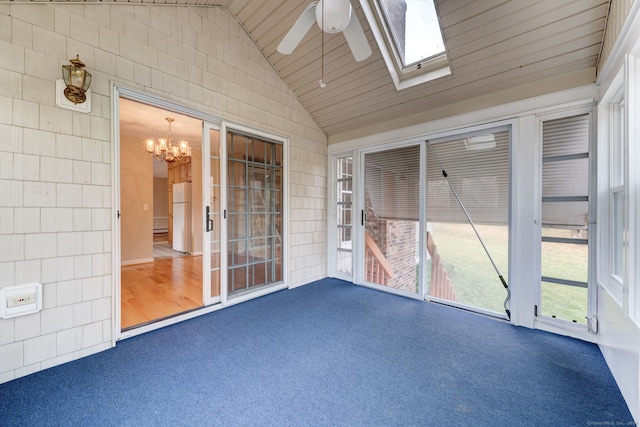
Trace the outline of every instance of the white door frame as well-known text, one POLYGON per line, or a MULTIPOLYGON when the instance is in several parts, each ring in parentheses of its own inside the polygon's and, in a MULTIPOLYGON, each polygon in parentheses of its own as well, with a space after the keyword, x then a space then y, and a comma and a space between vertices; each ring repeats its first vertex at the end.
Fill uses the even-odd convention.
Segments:
MULTIPOLYGON (((195 109, 177 104, 116 83, 112 82, 111 92, 112 96, 112 130, 113 134, 112 155, 112 205, 113 209, 112 242, 112 332, 112 342, 113 346, 117 341, 144 333, 186 320, 219 309, 219 305, 212 305, 173 317, 122 332, 121 327, 121 278, 119 272, 121 268, 121 246, 119 213, 121 209, 120 202, 120 152, 119 99, 124 98, 173 112, 186 115, 211 124, 223 123, 221 118, 207 114, 195 109)), ((205 284, 206 279, 203 273, 203 288, 210 287, 205 284)), ((203 193, 205 187, 203 182, 203 193)))
POLYGON ((211 148, 210 139, 211 131, 216 131, 220 134, 219 138, 220 148, 219 183, 220 181, 220 209, 222 210, 226 205, 226 192, 224 184, 226 173, 226 164, 222 161, 226 156, 226 145, 223 143, 220 125, 204 121, 203 124, 202 176, 203 175, 202 195, 203 205, 203 218, 205 225, 203 232, 203 301, 205 306, 209 306, 226 300, 222 294, 226 287, 226 277, 222 273, 226 268, 227 261, 225 256, 221 255, 226 253, 226 229, 223 225, 224 220, 220 214, 220 222, 219 226, 221 234, 220 239, 220 250, 221 256, 220 275, 220 295, 216 296, 211 296, 211 267, 212 251, 210 235, 211 230, 207 231, 207 221, 206 208, 212 206, 211 193, 210 189, 211 165, 210 159, 211 155, 210 148, 211 148))
MULTIPOLYGON (((117 341, 128 338, 215 311, 224 307, 245 301, 289 287, 288 269, 289 261, 288 241, 289 179, 288 175, 289 165, 289 142, 288 138, 230 122, 225 122, 222 118, 188 107, 112 82, 111 87, 112 101, 111 110, 113 139, 112 150, 112 263, 112 345, 115 346, 117 341), (210 147, 205 147, 205 131, 207 129, 206 141, 209 142, 208 129, 220 130, 220 142, 223 155, 226 149, 226 129, 232 129, 283 143, 283 217, 282 272, 283 282, 227 301, 227 281, 225 273, 221 275, 221 297, 219 302, 210 296, 210 257, 211 253, 210 242, 206 241, 207 233, 203 230, 203 307, 192 311, 123 332, 121 328, 121 280, 119 272, 121 268, 121 243, 120 234, 121 230, 119 218, 120 206, 120 148, 119 101, 120 97, 191 117, 203 121, 203 165, 202 172, 204 178, 210 171, 210 162, 206 162, 205 149, 208 154, 210 147), (205 260, 208 256, 209 270, 205 270, 205 260)), ((221 155, 221 206, 223 210, 226 206, 226 164, 221 155)), ((203 202, 210 201, 209 187, 203 180, 203 202)), ((226 251, 226 229, 222 223, 222 252, 226 251)), ((225 271, 226 259, 221 265, 221 271, 225 271)))

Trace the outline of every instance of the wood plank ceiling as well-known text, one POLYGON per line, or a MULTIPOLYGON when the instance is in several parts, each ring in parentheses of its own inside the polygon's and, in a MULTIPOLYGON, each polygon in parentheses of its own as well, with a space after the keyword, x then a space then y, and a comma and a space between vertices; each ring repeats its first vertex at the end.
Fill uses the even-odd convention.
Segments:
MULTIPOLYGON (((235 15, 298 98, 329 138, 395 121, 433 109, 450 107, 449 114, 460 112, 456 109, 468 100, 486 98, 526 84, 529 90, 511 96, 516 98, 546 93, 559 87, 546 84, 552 79, 567 76, 564 85, 570 87, 594 82, 597 64, 599 60, 610 0, 436 0, 452 74, 408 89, 396 90, 358 0, 350 0, 374 52, 369 58, 356 63, 342 34, 324 34, 324 78, 328 87, 320 88, 318 82, 321 77, 321 30, 314 25, 291 55, 281 55, 275 48, 311 0, 156 0, 152 3, 171 4, 192 4, 224 7, 235 15)), ((144 1, 128 0, 131 4, 144 1)))
POLYGON ((329 136, 367 127, 477 97, 490 96, 494 92, 589 69, 589 82, 575 82, 581 84, 594 82, 610 0, 481 0, 437 0, 437 6, 452 71, 452 75, 400 91, 396 90, 358 0, 351 0, 374 53, 365 61, 355 62, 342 34, 324 34, 324 78, 328 87, 320 88, 318 82, 321 76, 321 31, 315 26, 291 55, 282 55, 276 51, 277 45, 307 5, 310 0, 213 0, 216 4, 226 7, 238 18, 325 133, 329 136))

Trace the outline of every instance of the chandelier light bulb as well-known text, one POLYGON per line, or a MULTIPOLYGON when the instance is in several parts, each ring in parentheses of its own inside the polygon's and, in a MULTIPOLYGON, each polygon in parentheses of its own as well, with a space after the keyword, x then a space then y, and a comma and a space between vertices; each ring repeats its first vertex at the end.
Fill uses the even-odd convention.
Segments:
POLYGON ((146 140, 146 151, 154 156, 154 158, 160 161, 164 161, 169 163, 186 159, 191 158, 191 148, 188 142, 184 140, 180 140, 176 145, 172 142, 171 125, 175 120, 175 119, 168 117, 164 119, 169 123, 169 130, 166 138, 160 138, 156 140, 152 139, 146 140))

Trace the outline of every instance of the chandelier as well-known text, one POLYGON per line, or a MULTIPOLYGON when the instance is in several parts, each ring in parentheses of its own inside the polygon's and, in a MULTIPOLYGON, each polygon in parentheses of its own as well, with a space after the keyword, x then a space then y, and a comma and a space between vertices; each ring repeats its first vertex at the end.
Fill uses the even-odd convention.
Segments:
POLYGON ((164 119, 169 123, 169 130, 166 138, 160 138, 156 140, 152 139, 148 139, 146 142, 146 152, 153 154, 154 158, 160 161, 165 161, 169 163, 182 160, 191 157, 191 147, 187 141, 181 140, 175 146, 171 134, 171 125, 174 120, 173 118, 168 117, 164 119))

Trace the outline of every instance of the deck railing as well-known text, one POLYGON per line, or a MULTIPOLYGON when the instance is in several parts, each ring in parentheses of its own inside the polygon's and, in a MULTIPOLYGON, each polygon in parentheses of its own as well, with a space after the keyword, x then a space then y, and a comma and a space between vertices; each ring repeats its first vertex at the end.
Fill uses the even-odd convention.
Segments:
POLYGON ((439 254, 430 232, 427 232, 427 249, 431 257, 432 262, 431 269, 431 275, 429 295, 435 298, 451 301, 458 301, 457 296, 447 272, 439 254))
POLYGON ((365 232, 365 243, 366 279, 368 282, 388 286, 390 280, 393 276, 393 269, 371 236, 365 232))

